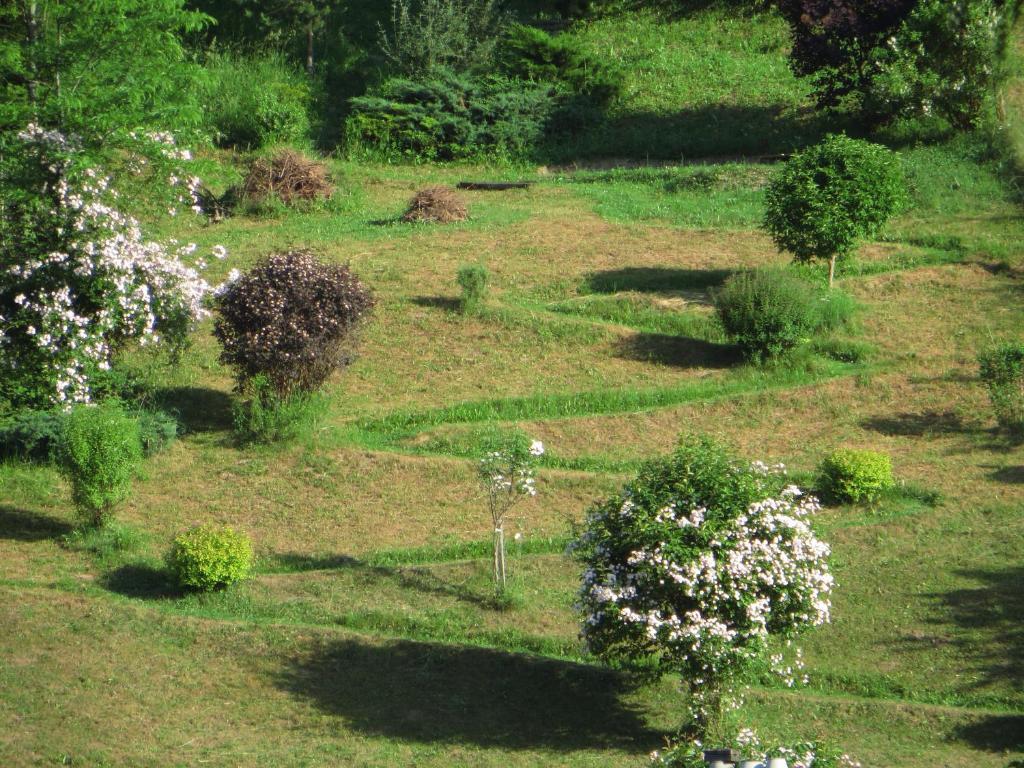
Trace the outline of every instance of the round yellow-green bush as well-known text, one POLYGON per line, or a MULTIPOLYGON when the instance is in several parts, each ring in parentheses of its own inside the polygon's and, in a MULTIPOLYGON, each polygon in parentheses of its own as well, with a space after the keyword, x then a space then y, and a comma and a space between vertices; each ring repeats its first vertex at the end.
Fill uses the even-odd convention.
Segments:
POLYGON ((176 537, 167 556, 168 568, 180 586, 201 591, 208 591, 234 583, 247 577, 252 566, 252 546, 247 536, 228 527, 217 527, 204 525, 192 528, 176 537))
POLYGON ((891 459, 888 455, 875 451, 844 448, 837 450, 823 461, 821 468, 821 488, 825 495, 841 502, 869 502, 877 500, 880 495, 895 484, 891 459))

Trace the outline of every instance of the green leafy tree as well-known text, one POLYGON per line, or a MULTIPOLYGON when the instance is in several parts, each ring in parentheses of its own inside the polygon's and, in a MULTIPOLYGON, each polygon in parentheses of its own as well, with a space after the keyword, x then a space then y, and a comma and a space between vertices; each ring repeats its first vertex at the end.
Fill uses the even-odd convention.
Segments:
POLYGON ((337 0, 230 0, 230 4, 234 6, 262 30, 279 40, 288 42, 302 40, 305 48, 305 69, 311 77, 315 74, 315 43, 332 15, 342 4, 337 0))
POLYGON ((202 71, 189 60, 181 41, 181 34, 199 30, 211 20, 203 14, 185 9, 183 0, 9 0, 0 9, 0 85, 3 97, 0 109, 0 131, 19 129, 30 122, 76 134, 84 140, 101 139, 117 131, 148 127, 178 130, 198 126, 200 116, 191 84, 202 71))
POLYGON ((832 135, 816 145, 792 157, 772 180, 767 190, 764 226, 780 249, 792 252, 796 261, 807 262, 821 259, 829 262, 829 286, 833 284, 837 260, 849 255, 863 239, 876 235, 889 218, 905 205, 906 195, 905 181, 898 157, 886 147, 840 135, 832 135))

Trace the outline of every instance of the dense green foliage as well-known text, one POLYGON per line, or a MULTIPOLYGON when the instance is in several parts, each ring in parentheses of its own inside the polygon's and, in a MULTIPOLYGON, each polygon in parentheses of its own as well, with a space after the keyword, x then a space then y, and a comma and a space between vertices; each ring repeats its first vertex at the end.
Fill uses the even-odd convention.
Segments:
POLYGON ((892 488, 895 484, 891 459, 888 455, 875 451, 843 448, 835 451, 822 462, 820 470, 821 476, 820 482, 821 488, 826 497, 841 502, 859 503, 876 501, 882 493, 892 488))
POLYGON ((463 314, 471 315, 477 313, 486 296, 489 278, 489 273, 485 265, 462 265, 457 272, 457 281, 461 289, 460 304, 460 309, 463 314))
POLYGON ((312 392, 321 386, 333 372, 348 364, 354 351, 355 330, 373 307, 373 297, 347 266, 324 264, 308 251, 290 251, 269 256, 250 272, 229 284, 217 299, 214 334, 222 346, 221 361, 235 369, 240 389, 244 391, 255 376, 264 376, 277 395, 286 396, 293 392, 312 392))
POLYGON ((828 260, 830 285, 834 274, 836 260, 850 254, 862 239, 876 235, 888 219, 901 209, 907 199, 906 186, 899 158, 884 146, 833 134, 820 143, 792 157, 773 178, 767 190, 764 226, 780 249, 790 251, 797 261, 828 260))
POLYGON ((247 577, 252 567, 252 546, 247 536, 228 527, 217 527, 205 525, 192 528, 176 537, 167 555, 167 565, 176 582, 183 588, 206 591, 228 586, 247 577))
POLYGON ((351 99, 352 112, 346 123, 346 135, 350 150, 367 152, 391 159, 451 160, 483 156, 525 157, 539 143, 555 104, 553 87, 545 84, 528 83, 499 76, 476 78, 443 73, 421 81, 389 79, 370 95, 351 99))
POLYGON ((75 407, 65 419, 60 452, 61 469, 71 483, 73 501, 86 522, 94 526, 102 525, 115 505, 128 497, 133 479, 138 469, 142 454, 138 421, 127 414, 118 402, 109 401, 98 405, 82 405, 75 407))
POLYGON ((208 16, 185 9, 185 0, 89 0, 85 2, 62 2, 58 0, 15 0, 0 11, 0 132, 17 129, 32 121, 74 133, 86 141, 109 140, 113 132, 149 127, 172 131, 198 127, 201 119, 193 84, 203 73, 190 59, 182 43, 181 34, 200 30, 209 20, 208 16))
POLYGON ((389 30, 382 27, 380 39, 381 49, 391 71, 398 75, 413 79, 430 79, 446 72, 483 74, 491 69, 501 34, 508 18, 496 0, 391 0, 392 10, 389 30))
POLYGON ((984 351, 979 356, 980 375, 988 390, 998 423, 1003 428, 1016 435, 1024 435, 1024 343, 1005 343, 984 351))
POLYGON ((208 56, 205 66, 207 74, 203 96, 204 127, 219 145, 243 148, 256 148, 278 143, 302 143, 310 138, 311 87, 308 78, 293 67, 278 53, 251 55, 219 53, 208 56))
POLYGON ((713 295, 716 312, 728 336, 739 345, 748 359, 759 360, 780 355, 806 341, 818 330, 834 330, 846 322, 853 307, 845 295, 822 296, 814 285, 783 269, 758 269, 733 275, 713 295))
MULTIPOLYGON (((23 409, 0 419, 0 457, 14 457, 39 461, 47 461, 58 457, 67 415, 64 411, 23 409)), ((165 449, 176 439, 178 432, 178 422, 173 416, 162 411, 143 410, 134 415, 138 418, 139 434, 143 455, 149 456, 165 449)))
POLYGON ((937 113, 957 128, 967 129, 977 122, 1005 74, 1006 39, 1021 5, 1015 0, 872 0, 856 4, 838 0, 780 0, 779 6, 793 33, 792 64, 797 73, 811 78, 820 105, 848 107, 870 121, 883 122, 896 117, 937 113))

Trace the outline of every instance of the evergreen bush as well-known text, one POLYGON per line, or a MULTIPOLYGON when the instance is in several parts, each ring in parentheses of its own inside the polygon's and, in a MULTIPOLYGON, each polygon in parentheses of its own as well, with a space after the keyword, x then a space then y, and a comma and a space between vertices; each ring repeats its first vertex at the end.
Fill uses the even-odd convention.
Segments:
POLYGON ((979 356, 980 375, 988 390, 998 423, 1003 428, 1016 435, 1024 436, 1024 343, 1005 343, 984 351, 979 356))
POLYGON ((821 465, 821 485, 823 493, 836 501, 856 503, 877 501, 881 494, 895 485, 891 458, 884 453, 868 450, 844 449, 835 450, 821 465))

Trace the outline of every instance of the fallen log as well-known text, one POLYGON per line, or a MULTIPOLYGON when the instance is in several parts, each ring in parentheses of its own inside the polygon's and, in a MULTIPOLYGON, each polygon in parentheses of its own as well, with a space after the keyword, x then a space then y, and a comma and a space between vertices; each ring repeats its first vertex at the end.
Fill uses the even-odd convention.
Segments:
POLYGON ((457 184, 458 189, 469 190, 496 191, 515 189, 525 189, 535 182, 530 181, 512 182, 480 182, 462 181, 457 184))

